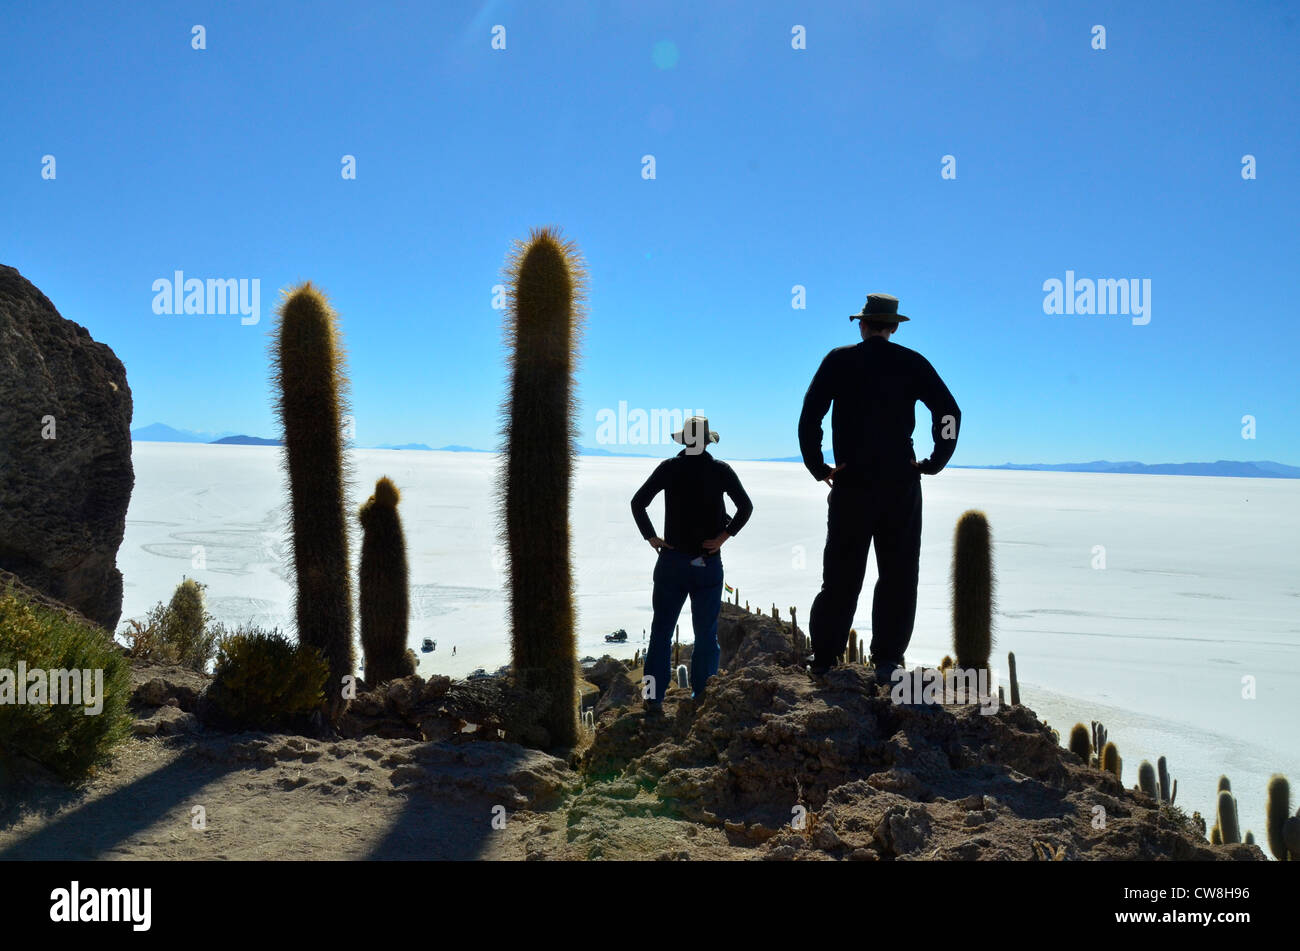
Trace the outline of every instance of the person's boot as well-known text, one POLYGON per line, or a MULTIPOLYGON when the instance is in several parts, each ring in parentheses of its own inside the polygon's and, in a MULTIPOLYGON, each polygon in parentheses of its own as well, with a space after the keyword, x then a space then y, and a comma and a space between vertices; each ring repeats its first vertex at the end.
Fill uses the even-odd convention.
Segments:
POLYGON ((653 701, 648 699, 643 702, 643 708, 645 719, 649 720, 656 719, 662 719, 664 715, 662 701, 653 701))

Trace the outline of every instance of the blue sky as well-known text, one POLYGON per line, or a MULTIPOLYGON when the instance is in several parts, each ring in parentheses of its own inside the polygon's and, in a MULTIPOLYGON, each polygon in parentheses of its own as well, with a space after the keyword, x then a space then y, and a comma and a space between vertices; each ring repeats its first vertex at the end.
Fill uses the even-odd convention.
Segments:
MULTIPOLYGON (((894 339, 925 354, 949 384, 966 416, 955 464, 1044 461, 1269 459, 1300 464, 1296 295, 1300 25, 1288 4, 1104 3, 313 3, 258 2, 6 5, 0 44, 6 115, 0 146, 0 254, 127 364, 136 424, 274 435, 266 356, 278 289, 308 277, 330 292, 347 334, 358 444, 417 442, 493 447, 507 370, 492 293, 511 242, 536 225, 556 224, 584 250, 592 286, 580 377, 580 441, 594 446, 600 409, 704 409, 722 435, 722 458, 793 455, 801 395, 825 351, 858 339, 847 318, 873 289, 896 294, 911 317, 894 339), (153 314, 153 282, 180 269, 189 277, 259 279, 262 320, 153 314), (1044 281, 1077 277, 1150 280, 1150 318, 1044 315, 1044 281), (192 25, 206 27, 206 50, 191 49, 192 25), (1242 180, 1244 154, 1256 156, 1258 178, 1242 180), (356 156, 356 180, 340 176, 342 156, 356 156), (491 49, 494 25, 506 27, 506 50, 491 49), (791 49, 794 25, 806 27, 806 50, 791 49), (793 285, 806 287, 806 309, 791 308, 793 285), (1094 24, 1106 27, 1106 50, 1092 49, 1094 24), (956 179, 941 177, 943 155, 956 157, 956 179), (1242 418, 1256 417, 1256 439, 1242 440, 1242 418), (655 155, 656 179, 642 179, 644 154, 655 155), (56 179, 42 178, 43 155, 55 156, 56 179)), ((925 411, 919 412, 918 449, 928 451, 925 411)), ((608 446, 664 456, 668 446, 608 446)))

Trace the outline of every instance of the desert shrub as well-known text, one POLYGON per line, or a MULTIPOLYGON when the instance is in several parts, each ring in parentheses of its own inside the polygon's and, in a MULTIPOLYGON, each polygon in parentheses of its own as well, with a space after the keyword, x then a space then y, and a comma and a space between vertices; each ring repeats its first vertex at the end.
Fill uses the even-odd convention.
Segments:
POLYGON ((272 729, 304 717, 322 706, 324 688, 330 669, 317 648, 294 642, 276 630, 270 631, 244 626, 221 638, 218 644, 213 679, 205 695, 218 720, 231 727, 243 729, 272 729))
POLYGON ((224 629, 213 622, 205 607, 203 593, 206 586, 186 577, 177 587, 168 605, 158 604, 148 612, 143 620, 130 620, 122 634, 132 658, 167 664, 178 664, 199 672, 205 672, 216 653, 216 645, 224 629))
POLYGON ((33 601, 12 587, 0 587, 0 755, 29 757, 67 780, 82 779, 107 758, 114 746, 128 735, 130 718, 126 711, 131 691, 129 663, 107 633, 93 625, 33 601), (75 686, 70 679, 51 676, 49 671, 91 671, 87 693, 78 678, 74 693, 53 704, 56 686, 60 693, 75 686), (18 681, 19 663, 26 669, 25 684, 18 681), (30 674, 40 670, 44 676, 34 680, 30 674), (31 702, 17 703, 19 692, 31 702), (36 684, 42 680, 45 687, 37 692, 36 684))

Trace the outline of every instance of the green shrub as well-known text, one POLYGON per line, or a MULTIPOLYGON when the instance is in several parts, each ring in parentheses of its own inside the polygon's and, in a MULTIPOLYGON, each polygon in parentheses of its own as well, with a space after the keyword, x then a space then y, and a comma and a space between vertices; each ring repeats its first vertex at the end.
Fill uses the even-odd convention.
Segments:
POLYGON ((324 686, 329 675, 329 667, 317 648, 292 641, 277 630, 266 631, 253 627, 241 627, 218 644, 213 680, 205 694, 206 702, 224 725, 240 729, 272 729, 303 718, 322 707, 324 686))
POLYGON ((121 635, 128 641, 130 657, 166 664, 178 664, 199 672, 205 672, 216 654, 216 644, 223 631, 220 625, 215 624, 206 610, 203 593, 206 586, 186 577, 177 587, 168 605, 158 604, 147 613, 143 621, 131 620, 127 622, 129 629, 121 635))
POLYGON ((82 779, 107 758, 113 747, 129 734, 130 717, 125 710, 131 693, 129 663, 106 631, 33 601, 12 587, 0 588, 0 754, 26 756, 68 780, 82 779), (80 691, 80 677, 71 698, 77 702, 50 703, 56 684, 60 692, 72 686, 71 679, 45 678, 46 688, 36 694, 32 671, 102 671, 102 680, 93 673, 88 684, 93 696, 80 691), (26 684, 16 682, 20 661, 27 671, 26 684), (33 703, 16 704, 20 688, 33 703), (99 712, 87 713, 96 706, 99 712))

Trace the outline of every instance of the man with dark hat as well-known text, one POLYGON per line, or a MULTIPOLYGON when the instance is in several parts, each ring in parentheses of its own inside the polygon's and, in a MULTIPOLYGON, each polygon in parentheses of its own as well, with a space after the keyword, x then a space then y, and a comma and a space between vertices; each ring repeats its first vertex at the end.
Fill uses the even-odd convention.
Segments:
POLYGON ((633 497, 631 507, 638 529, 658 555, 654 572, 653 615, 649 645, 645 659, 645 710, 650 717, 661 713, 663 696, 670 682, 670 654, 673 632, 686 598, 690 596, 694 638, 691 667, 692 697, 698 696, 717 670, 719 653, 717 630, 723 584, 723 571, 720 550, 725 541, 740 532, 752 513, 753 505, 732 468, 706 451, 706 445, 719 442, 719 434, 711 430, 706 417, 692 416, 672 438, 686 447, 678 455, 662 461, 633 497), (665 537, 658 538, 646 510, 651 501, 662 490, 665 495, 665 537), (730 497, 736 508, 734 517, 726 514, 724 494, 730 497))
POLYGON ((849 317, 860 321, 861 343, 832 350, 823 360, 806 393, 797 430, 804 464, 816 479, 831 485, 821 592, 815 598, 809 617, 813 675, 822 675, 844 653, 864 577, 870 544, 875 542, 878 577, 873 596, 870 650, 878 684, 888 683, 894 670, 902 665, 913 630, 917 597, 922 513, 921 474, 934 475, 942 470, 955 451, 961 416, 956 400, 930 363, 919 353, 890 342, 889 337, 907 317, 898 313, 898 298, 873 292, 860 312, 849 317), (917 400, 931 411, 934 452, 918 463, 912 441, 917 400), (822 421, 832 404, 833 468, 823 460, 822 421))

